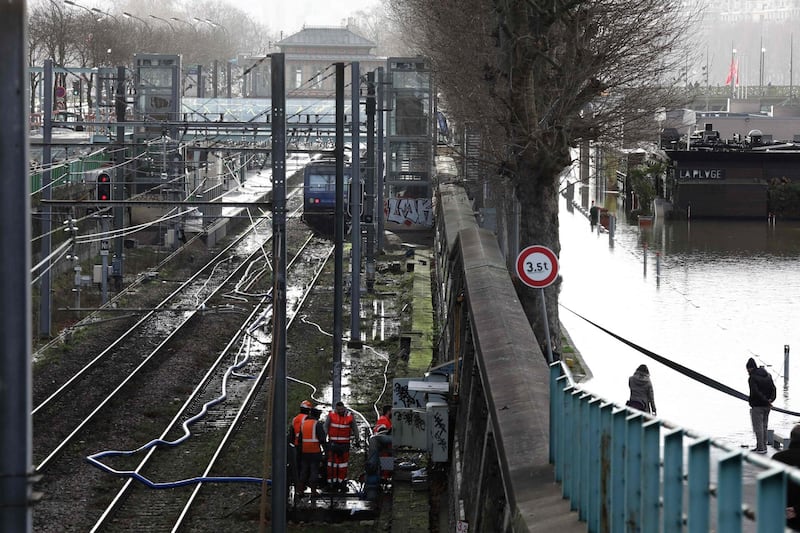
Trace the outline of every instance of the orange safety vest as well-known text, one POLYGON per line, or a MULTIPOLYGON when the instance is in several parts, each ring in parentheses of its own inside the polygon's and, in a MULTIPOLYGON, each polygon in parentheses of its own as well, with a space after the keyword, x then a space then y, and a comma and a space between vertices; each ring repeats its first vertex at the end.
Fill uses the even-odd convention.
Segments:
POLYGON ((351 425, 353 421, 353 416, 351 412, 347 411, 344 415, 340 415, 335 411, 331 411, 328 416, 330 422, 328 430, 328 437, 331 444, 348 444, 351 436, 351 425))
POLYGON ((310 418, 308 418, 302 421, 301 428, 302 444, 301 453, 306 454, 318 454, 322 453, 322 449, 321 444, 317 438, 316 427, 318 420, 310 418))
POLYGON ((383 415, 377 420, 373 433, 377 433, 383 429, 386 433, 392 429, 392 424, 390 418, 383 415))
POLYGON ((308 417, 308 413, 298 413, 294 418, 292 422, 293 432, 293 441, 296 446, 299 445, 299 437, 301 429, 302 422, 308 417))

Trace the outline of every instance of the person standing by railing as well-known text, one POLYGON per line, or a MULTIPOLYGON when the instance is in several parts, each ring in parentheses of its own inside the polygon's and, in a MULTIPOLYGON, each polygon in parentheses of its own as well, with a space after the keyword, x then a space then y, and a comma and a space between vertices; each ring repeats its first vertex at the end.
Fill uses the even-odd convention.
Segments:
POLYGON ((771 377, 764 367, 758 367, 755 361, 751 356, 745 365, 749 375, 748 382, 750 392, 749 397, 750 412, 753 429, 756 437, 756 448, 752 451, 762 454, 766 454, 768 420, 772 404, 776 396, 776 391, 774 383, 771 377))
POLYGON ((648 367, 642 363, 636 370, 633 375, 629 377, 630 398, 626 405, 644 412, 654 415, 656 415, 656 407, 654 401, 654 393, 648 367))

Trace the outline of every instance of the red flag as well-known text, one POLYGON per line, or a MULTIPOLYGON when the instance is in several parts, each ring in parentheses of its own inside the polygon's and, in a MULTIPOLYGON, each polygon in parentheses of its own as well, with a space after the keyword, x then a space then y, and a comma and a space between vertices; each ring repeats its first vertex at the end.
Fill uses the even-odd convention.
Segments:
POLYGON ((725 85, 732 84, 730 83, 734 82, 738 85, 739 81, 738 78, 738 65, 735 59, 732 59, 728 75, 725 82, 725 85))

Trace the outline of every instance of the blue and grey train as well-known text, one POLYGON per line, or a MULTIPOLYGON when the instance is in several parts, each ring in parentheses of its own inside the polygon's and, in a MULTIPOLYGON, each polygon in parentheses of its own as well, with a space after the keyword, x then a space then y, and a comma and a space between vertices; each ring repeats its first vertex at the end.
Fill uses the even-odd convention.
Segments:
MULTIPOLYGON (((304 206, 303 221, 315 231, 325 236, 330 237, 334 235, 335 227, 336 187, 336 165, 334 159, 320 159, 307 164, 304 170, 304 206)), ((348 200, 351 178, 351 165, 345 165, 344 172, 344 198, 348 200)), ((350 219, 348 204, 346 200, 345 205, 345 228, 349 227, 350 219)))

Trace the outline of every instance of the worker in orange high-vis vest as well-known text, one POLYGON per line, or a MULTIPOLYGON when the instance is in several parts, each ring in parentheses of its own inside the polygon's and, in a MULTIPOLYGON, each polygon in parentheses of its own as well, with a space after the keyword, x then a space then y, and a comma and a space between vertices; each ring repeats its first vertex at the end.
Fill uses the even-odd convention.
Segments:
POLYGON ((294 417, 287 431, 287 442, 288 446, 287 453, 287 458, 289 467, 288 472, 288 477, 291 483, 297 488, 298 483, 300 452, 299 447, 299 440, 302 422, 306 419, 313 405, 309 400, 303 400, 300 405, 299 413, 294 417))
POLYGON ((300 405, 300 411, 293 419, 289 431, 290 433, 288 441, 296 446, 298 445, 300 431, 303 420, 305 420, 313 407, 313 404, 308 400, 303 400, 300 405))
MULTIPOLYGON (((371 449, 375 448, 377 451, 377 461, 380 462, 380 458, 385 457, 392 457, 393 453, 392 446, 392 424, 391 420, 392 416, 392 405, 384 405, 381 412, 381 416, 379 417, 373 430, 373 437, 371 440, 371 449)), ((392 476, 392 470, 387 470, 381 467, 381 476, 383 480, 389 480, 392 476)))
POLYGON ((307 486, 311 489, 311 497, 313 501, 316 497, 319 478, 319 467, 327 450, 328 445, 323 424, 319 420, 321 413, 320 409, 312 408, 307 417, 301 424, 299 439, 300 458, 299 477, 296 495, 301 498, 307 486))
POLYGON ((391 419, 392 413, 392 405, 385 405, 382 409, 382 413, 376 422, 373 432, 376 435, 391 435, 392 425, 391 419))
POLYGON ((353 437, 357 446, 360 442, 357 425, 353 413, 344 406, 343 402, 339 401, 328 415, 325 422, 325 430, 328 436, 330 447, 327 459, 327 477, 330 490, 337 492, 347 492, 346 480, 348 471, 350 451, 350 442, 353 437))

